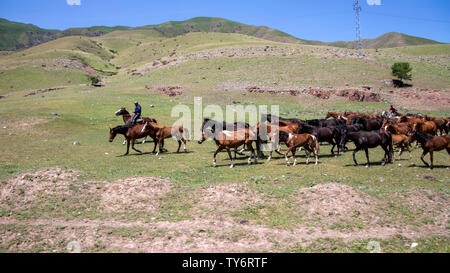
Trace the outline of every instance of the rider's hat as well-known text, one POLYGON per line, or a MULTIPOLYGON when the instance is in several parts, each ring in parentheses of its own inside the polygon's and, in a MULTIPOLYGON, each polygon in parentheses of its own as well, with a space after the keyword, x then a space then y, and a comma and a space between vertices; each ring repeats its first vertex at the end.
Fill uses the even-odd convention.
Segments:
POLYGON ((138 104, 138 101, 135 101, 134 104, 138 104))

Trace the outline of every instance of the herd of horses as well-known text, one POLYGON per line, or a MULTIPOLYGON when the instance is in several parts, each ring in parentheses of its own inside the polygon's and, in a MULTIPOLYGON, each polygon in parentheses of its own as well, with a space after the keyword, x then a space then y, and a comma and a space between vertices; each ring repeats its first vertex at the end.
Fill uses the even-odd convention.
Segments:
MULTIPOLYGON (((433 152, 444 150, 450 155, 450 137, 447 133, 450 129, 450 118, 438 118, 427 115, 411 114, 392 116, 348 112, 342 113, 328 112, 324 119, 305 120, 297 118, 286 118, 270 115, 261 115, 260 122, 253 126, 244 122, 227 123, 210 119, 203 119, 201 139, 197 142, 201 144, 208 139, 212 139, 218 147, 213 156, 213 166, 216 167, 216 157, 219 152, 226 150, 231 161, 230 168, 234 168, 234 160, 247 148, 251 153, 248 159, 248 164, 252 164, 252 157, 255 163, 261 158, 265 157, 262 147, 267 144, 270 149, 267 161, 271 160, 273 151, 285 157, 286 164, 290 165, 288 156, 291 152, 293 159, 293 165, 297 165, 296 150, 305 149, 308 164, 312 154, 315 158, 315 164, 318 165, 320 143, 329 143, 331 147, 331 154, 335 156, 335 148, 337 148, 337 155, 348 150, 347 142, 354 142, 353 158, 354 164, 358 165, 355 155, 359 151, 364 150, 367 161, 366 167, 370 167, 369 150, 380 146, 384 152, 382 166, 395 160, 393 156, 394 147, 399 149, 398 159, 407 150, 412 158, 411 154, 412 144, 416 143, 416 147, 420 146, 423 151, 421 159, 428 168, 433 169, 433 152), (288 149, 284 154, 280 152, 281 144, 285 144, 288 149), (430 165, 423 159, 429 152, 430 165), (256 152, 252 144, 256 143, 256 152), (234 158, 231 152, 232 148, 234 152, 234 158)), ((109 141, 112 142, 117 134, 121 134, 125 136, 127 147, 125 155, 129 153, 130 143, 132 149, 140 153, 134 146, 137 139, 152 137, 154 144, 153 153, 159 154, 164 151, 164 139, 175 138, 178 142, 178 153, 183 143, 185 152, 187 152, 186 143, 190 138, 189 131, 181 126, 160 126, 155 119, 146 117, 136 124, 131 124, 131 116, 125 108, 121 108, 114 115, 123 117, 124 125, 120 125, 110 129, 109 141)))

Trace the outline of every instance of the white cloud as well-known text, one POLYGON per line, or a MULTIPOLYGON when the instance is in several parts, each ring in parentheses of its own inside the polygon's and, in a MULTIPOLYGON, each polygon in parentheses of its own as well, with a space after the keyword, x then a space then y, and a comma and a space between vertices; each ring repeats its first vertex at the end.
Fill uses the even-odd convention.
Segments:
POLYGON ((381 0, 367 0, 367 4, 372 6, 373 5, 379 5, 377 6, 381 5, 381 0))
POLYGON ((66 0, 67 4, 71 6, 76 5, 80 6, 81 4, 81 0, 66 0))

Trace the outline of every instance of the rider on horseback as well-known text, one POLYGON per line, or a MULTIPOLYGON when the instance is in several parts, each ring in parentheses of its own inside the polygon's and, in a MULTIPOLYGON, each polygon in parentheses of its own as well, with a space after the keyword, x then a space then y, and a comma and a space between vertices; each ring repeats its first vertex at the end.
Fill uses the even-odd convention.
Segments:
POLYGON ((392 106, 394 105, 391 105, 389 109, 389 112, 394 115, 398 115, 398 113, 397 109, 392 106))
POLYGON ((132 120, 132 125, 135 125, 136 124, 136 120, 137 122, 141 117, 142 108, 141 107, 137 101, 134 102, 136 103, 134 103, 136 107, 135 106, 134 114, 132 120))

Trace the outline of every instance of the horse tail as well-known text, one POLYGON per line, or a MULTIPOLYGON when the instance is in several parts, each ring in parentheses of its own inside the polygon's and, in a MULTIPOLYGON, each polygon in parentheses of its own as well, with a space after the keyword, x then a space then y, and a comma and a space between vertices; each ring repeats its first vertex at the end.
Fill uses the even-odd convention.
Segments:
POLYGON ((314 150, 317 156, 319 155, 320 145, 318 140, 316 136, 312 135, 310 135, 313 141, 313 145, 312 147, 314 150))

